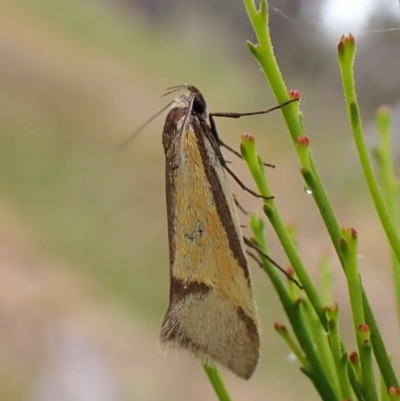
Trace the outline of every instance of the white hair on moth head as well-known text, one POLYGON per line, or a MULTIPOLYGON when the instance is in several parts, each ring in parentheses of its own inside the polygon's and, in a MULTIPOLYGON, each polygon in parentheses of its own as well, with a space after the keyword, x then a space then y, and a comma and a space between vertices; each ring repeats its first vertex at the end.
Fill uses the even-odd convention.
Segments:
POLYGON ((184 108, 189 106, 190 98, 191 100, 192 94, 190 93, 188 93, 181 96, 175 98, 170 107, 170 109, 177 108, 184 108))

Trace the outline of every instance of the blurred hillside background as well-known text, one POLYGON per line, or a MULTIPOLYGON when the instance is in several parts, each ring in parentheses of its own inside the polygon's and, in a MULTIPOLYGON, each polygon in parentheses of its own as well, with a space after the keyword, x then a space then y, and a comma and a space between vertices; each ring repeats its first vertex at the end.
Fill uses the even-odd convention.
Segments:
MULTIPOLYGON (((117 0, 2 0, 0 6, 0 369, 0 401, 29 401, 214 400, 214 395, 199 363, 184 355, 160 354, 156 340, 167 305, 169 284, 166 214, 164 195, 164 157, 161 144, 163 117, 158 118, 120 155, 116 148, 142 123, 165 105, 164 88, 188 82, 201 88, 212 111, 255 111, 276 105, 258 66, 246 48, 245 40, 255 40, 241 1, 117 0)), ((369 2, 330 0, 270 0, 272 33, 276 54, 289 88, 299 89, 306 130, 326 188, 341 225, 355 227, 359 233, 360 261, 364 283, 394 362, 400 369, 400 354, 387 242, 374 212, 359 166, 346 116, 336 58, 336 47, 341 34, 354 33, 358 46, 355 68, 359 99, 370 145, 376 143, 376 133, 371 125, 376 107, 384 103, 397 107, 400 91, 399 68, 400 52, 399 7, 397 0, 369 2)), ((342 273, 311 197, 305 193, 294 151, 279 112, 268 115, 235 121, 219 121, 219 132, 224 141, 238 149, 241 133, 247 131, 255 134, 261 156, 278 167, 268 172, 276 201, 286 222, 296 226, 299 249, 313 278, 318 282, 317 261, 325 254, 329 255, 334 276, 334 296, 341 308, 341 326, 349 349, 355 348, 342 273)), ((255 265, 251 267, 262 328, 262 360, 251 382, 245 382, 224 371, 223 375, 234 400, 297 399, 318 400, 315 390, 289 357, 288 350, 273 330, 274 321, 287 321, 268 281, 255 265)), ((259 210, 259 203, 232 183, 232 187, 247 210, 259 210)), ((269 232, 273 257, 284 266, 288 264, 273 234, 269 232)), ((242 163, 228 154, 238 175, 251 185, 247 172, 242 163)), ((398 159, 400 124, 394 127, 395 155, 398 159)))

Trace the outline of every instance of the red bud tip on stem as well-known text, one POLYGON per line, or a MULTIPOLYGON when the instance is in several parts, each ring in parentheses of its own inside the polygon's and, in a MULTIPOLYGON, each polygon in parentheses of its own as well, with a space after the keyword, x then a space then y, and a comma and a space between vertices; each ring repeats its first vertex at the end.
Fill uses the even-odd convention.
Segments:
POLYGON ((365 324, 361 324, 358 328, 359 335, 361 340, 364 345, 370 345, 370 330, 369 326, 365 324))
POLYGON ((254 136, 250 133, 249 133, 246 132, 242 134, 242 138, 241 136, 243 142, 254 142, 254 136))
POLYGON ((346 51, 350 50, 350 54, 349 52, 348 55, 354 55, 355 45, 355 40, 354 35, 350 34, 346 36, 342 36, 339 42, 338 47, 338 52, 340 56, 345 56, 343 55, 347 52, 346 51))
POLYGON ((388 394, 391 395, 400 396, 400 390, 393 386, 392 386, 388 388, 388 394))
POLYGON ((335 302, 332 306, 328 306, 326 309, 327 312, 333 312, 338 310, 338 304, 336 303, 335 302))
POLYGON ((386 105, 381 105, 377 110, 378 113, 381 114, 387 115, 390 114, 391 109, 390 106, 386 105))
POLYGON ((344 37, 343 35, 340 41, 339 40, 338 48, 338 52, 339 54, 343 54, 344 52, 344 40, 343 42, 344 37))
POLYGON ((309 146, 309 141, 308 137, 304 136, 300 136, 296 138, 296 142, 297 144, 302 146, 307 147, 309 146))
POLYGON ((357 238, 358 234, 356 230, 354 228, 350 227, 348 228, 343 228, 342 230, 344 234, 348 234, 349 236, 353 238, 357 238))
POLYGON ((354 351, 350 353, 349 358, 350 362, 353 364, 357 363, 358 359, 359 359, 358 354, 356 351, 354 351))
POLYGON ((295 90, 290 90, 289 93, 289 97, 292 99, 300 99, 300 95, 299 91, 294 89, 295 90))
POLYGON ((281 323, 277 322, 275 322, 274 325, 275 330, 280 333, 283 334, 287 332, 287 329, 285 325, 281 323))
POLYGON ((353 35, 350 33, 346 36, 347 35, 342 35, 341 40, 340 38, 339 46, 342 45, 349 45, 347 44, 353 45, 355 43, 355 39, 353 35))
POLYGON ((337 320, 338 314, 338 304, 336 303, 332 304, 334 305, 328 306, 326 307, 325 312, 328 320, 333 322, 337 320))

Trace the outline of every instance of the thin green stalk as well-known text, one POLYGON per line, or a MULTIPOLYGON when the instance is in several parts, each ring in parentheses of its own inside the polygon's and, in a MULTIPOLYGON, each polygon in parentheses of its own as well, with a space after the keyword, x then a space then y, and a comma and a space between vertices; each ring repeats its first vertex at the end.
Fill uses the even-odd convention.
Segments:
POLYGON ((207 361, 206 361, 202 363, 202 365, 215 392, 217 396, 219 401, 231 401, 231 399, 227 391, 223 381, 216 367, 209 365, 207 361))
POLYGON ((339 333, 338 308, 336 303, 333 307, 328 307, 326 311, 328 323, 328 330, 330 342, 331 353, 336 369, 336 373, 339 379, 340 393, 340 399, 345 400, 353 400, 350 384, 348 377, 347 368, 348 370, 347 362, 347 353, 342 353, 340 337, 339 333), (343 362, 343 355, 345 354, 346 358, 343 362))
POLYGON ((380 191, 377 180, 374 173, 364 138, 360 114, 356 97, 354 80, 353 65, 355 53, 355 41, 353 35, 346 37, 342 37, 338 47, 339 63, 349 120, 360 161, 367 184, 377 212, 387 237, 396 256, 397 261, 400 263, 400 241, 392 222, 380 191))
MULTIPOLYGON (((312 304, 321 321, 325 321, 324 308, 321 303, 316 290, 299 256, 293 241, 276 208, 274 199, 264 200, 264 211, 271 223, 288 257, 288 258, 312 304)), ((242 155, 249 169, 261 195, 266 196, 272 196, 264 174, 264 170, 256 151, 254 137, 250 134, 243 134, 242 137, 241 149, 242 155)))
MULTIPOLYGON (((288 308, 291 302, 291 299, 279 276, 277 269, 265 258, 261 254, 260 256, 263 262, 263 268, 273 285, 284 308, 288 308)), ((267 252, 267 247, 264 234, 264 224, 262 220, 257 218, 253 213, 250 217, 250 227, 254 235, 254 239, 258 246, 265 252, 267 252)))
MULTIPOLYGON (((340 259, 341 259, 341 253, 339 243, 341 236, 340 229, 321 183, 310 151, 308 148, 308 139, 303 136, 303 129, 297 104, 291 103, 281 109, 284 118, 295 147, 301 166, 301 171, 305 180, 311 191, 318 208, 330 235, 333 244, 340 259)), ((248 14, 258 40, 257 46, 248 42, 248 47, 260 65, 266 78, 279 105, 283 103, 288 99, 288 92, 279 70, 273 50, 268 30, 268 12, 266 0, 261 0, 260 6, 260 10, 257 10, 253 0, 243 0, 248 14)))
MULTIPOLYGON (((248 42, 248 47, 260 65, 279 104, 287 100, 287 91, 275 59, 272 48, 268 30, 268 15, 267 4, 265 0, 261 0, 260 10, 257 10, 253 0, 243 0, 248 14, 259 42, 257 45, 248 42)), ((341 236, 340 229, 321 183, 311 152, 309 152, 307 158, 298 153, 299 159, 302 166, 302 172, 307 184, 312 191, 313 197, 326 226, 331 239, 343 267, 343 258, 339 245, 341 236)), ((301 119, 296 107, 293 103, 282 109, 283 115, 293 141, 296 146, 296 142, 302 135, 302 128, 301 119)), ((374 347, 375 358, 381 359, 378 363, 380 366, 387 363, 387 358, 379 353, 376 352, 374 347)), ((372 332, 372 336, 379 337, 381 342, 380 332, 372 332)), ((369 316, 366 316, 367 323, 373 331, 374 330, 368 320, 369 316)), ((390 381, 391 377, 386 377, 384 381, 390 381)), ((325 318, 322 322, 325 328, 326 324, 325 318)), ((396 249, 400 252, 400 246, 396 249)), ((353 368, 350 365, 349 370, 353 368)))
MULTIPOLYGON (((325 371, 335 391, 337 397, 340 398, 341 393, 340 388, 340 384, 338 379, 338 375, 335 369, 335 365, 333 355, 329 345, 328 334, 323 328, 314 310, 310 304, 309 300, 305 299, 303 302, 303 315, 306 326, 312 337, 316 351, 319 356, 325 371)), ((341 399, 345 399, 347 397, 341 397, 341 399)))
MULTIPOLYGON (((296 334, 296 336, 304 351, 313 369, 309 371, 307 375, 312 381, 323 401, 334 400, 338 401, 338 398, 333 387, 324 370, 319 357, 310 338, 310 334, 304 327, 304 319, 301 306, 302 306, 302 302, 300 301, 293 304, 290 313, 290 320, 292 327, 296 334), (299 328, 303 328, 300 331, 299 328)), ((303 373, 306 373, 303 368, 303 373)))
POLYGON ((299 361, 304 368, 304 369, 309 370, 310 370, 309 362, 308 361, 303 353, 292 337, 287 330, 286 326, 282 324, 275 323, 274 327, 277 332, 284 340, 290 349, 299 361))
MULTIPOLYGON (((301 171, 305 180, 311 191, 318 208, 330 235, 333 244, 340 259, 342 258, 339 243, 341 236, 340 229, 319 178, 312 155, 308 147, 308 139, 303 136, 303 127, 298 109, 298 105, 291 103, 281 109, 284 118, 295 147, 301 166, 301 171)), ((277 64, 268 30, 268 10, 266 0, 261 0, 259 10, 257 10, 253 0, 243 0, 246 9, 258 40, 258 44, 254 45, 248 41, 248 47, 260 65, 266 78, 279 105, 283 103, 288 99, 288 92, 277 64)))
MULTIPOLYGON (((349 35, 349 37, 342 37, 338 47, 339 63, 349 118, 361 165, 376 209, 398 263, 400 263, 400 242, 392 223, 378 186, 376 178, 373 171, 368 152, 364 139, 361 120, 356 98, 353 69, 353 65, 355 54, 355 43, 353 35, 349 35)), ((366 321, 371 331, 374 354, 383 376, 386 383, 390 383, 397 382, 390 360, 383 345, 383 341, 374 319, 371 309, 366 314, 366 321)), ((363 290, 364 306, 369 305, 365 292, 363 290)))
MULTIPOLYGON (((292 327, 304 353, 304 357, 298 359, 303 365, 302 369, 307 373, 323 400, 338 401, 328 379, 325 375, 307 330, 301 317, 297 301, 292 299, 284 286, 276 268, 264 257, 260 255, 263 262, 263 266, 271 281, 279 297, 281 303, 288 317, 292 327)), ((264 233, 264 225, 261 219, 257 219, 254 213, 250 219, 250 227, 254 235, 254 239, 259 247, 265 251, 266 249, 266 243, 264 233)))
MULTIPOLYGON (((383 106, 378 109, 376 116, 376 121, 379 133, 380 141, 379 147, 375 149, 375 155, 377 162, 378 170, 380 174, 380 180, 382 189, 382 193, 387 207, 388 212, 392 219, 394 226, 399 234, 400 220, 400 214, 397 205, 399 196, 399 183, 395 176, 390 141, 391 137, 390 122, 390 110, 388 106, 383 106)), ((397 306, 398 322, 400 325, 400 266, 393 251, 391 251, 392 267, 397 306)))
POLYGON ((353 366, 355 375, 358 382, 361 383, 362 377, 360 362, 359 356, 358 352, 354 351, 350 353, 349 358, 351 365, 353 366))
POLYGON ((364 312, 366 320, 371 332, 371 340, 373 347, 374 354, 381 374, 386 384, 387 388, 391 387, 400 388, 399 384, 388 354, 387 352, 382 338, 368 300, 363 291, 363 300, 364 312))
MULTIPOLYGON (((300 304, 303 303, 299 300, 293 301, 284 287, 276 269, 273 265, 261 255, 265 269, 278 295, 298 341, 304 353, 308 364, 301 369, 310 378, 321 397, 325 401, 338 401, 334 391, 323 369, 318 356, 315 350, 314 345, 310 338, 310 334, 305 326, 304 321, 301 315, 300 304)), ((253 214, 250 221, 250 227, 253 231, 256 243, 264 250, 265 240, 262 220, 257 219, 253 214)))
MULTIPOLYGON (((288 92, 284 83, 273 52, 273 48, 268 30, 268 6, 265 0, 260 1, 260 9, 257 10, 253 0, 244 0, 244 4, 250 20, 252 24, 258 40, 257 46, 247 41, 248 47, 259 63, 277 100, 277 104, 281 104, 288 100, 288 92)), ((293 140, 302 135, 302 127, 299 120, 296 105, 292 103, 281 110, 291 133, 293 140)))
POLYGON ((344 259, 345 271, 353 320, 353 323, 357 340, 359 354, 361 345, 359 336, 357 335, 359 326, 365 323, 362 298, 361 284, 358 271, 357 254, 357 232, 353 229, 343 229, 342 232, 343 236, 340 243, 344 259))
POLYGON ((362 390, 365 396, 366 400, 370 401, 378 401, 378 397, 373 370, 372 363, 372 347, 370 339, 370 328, 365 324, 363 324, 358 327, 359 336, 361 345, 360 352, 360 358, 362 378, 362 390))
POLYGON ((333 273, 329 263, 329 259, 327 254, 323 254, 317 265, 320 275, 321 287, 321 291, 320 291, 323 304, 328 305, 332 303, 333 277, 333 273))
POLYGON ((384 380, 382 376, 380 378, 380 400, 383 401, 389 401, 389 399, 386 386, 384 380))
POLYGON ((361 382, 362 390, 367 400, 374 401, 378 401, 377 391, 374 378, 371 354, 370 331, 365 322, 362 294, 362 289, 358 271, 357 260, 357 232, 353 229, 343 229, 342 232, 343 237, 340 243, 344 260, 345 271, 352 313, 353 321, 358 348, 358 353, 360 358, 361 374, 361 382))
POLYGON ((347 365, 348 367, 348 376, 353 390, 358 400, 359 401, 365 401, 365 398, 362 391, 361 387, 361 383, 359 382, 357 377, 355 373, 355 370, 352 365, 348 363, 347 365))
POLYGON ((393 158, 391 144, 390 113, 390 108, 387 106, 382 106, 377 110, 376 117, 376 124, 378 129, 380 141, 379 146, 374 150, 380 175, 381 183, 381 191, 385 200, 389 214, 393 217, 399 214, 397 206, 397 198, 399 187, 398 181, 395 175, 393 163, 393 158))

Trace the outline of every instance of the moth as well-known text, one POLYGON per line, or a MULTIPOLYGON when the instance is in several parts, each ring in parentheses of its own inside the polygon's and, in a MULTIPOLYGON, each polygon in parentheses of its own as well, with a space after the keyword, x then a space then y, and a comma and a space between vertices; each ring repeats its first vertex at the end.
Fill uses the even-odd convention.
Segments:
MULTIPOLYGON (((169 305, 162 324, 160 340, 162 348, 174 348, 186 350, 200 359, 206 359, 224 366, 240 377, 247 379, 253 374, 260 356, 260 332, 243 237, 235 207, 235 202, 228 183, 226 171, 231 173, 221 152, 221 143, 212 118, 209 124, 205 98, 195 86, 172 87, 173 91, 185 88, 188 92, 174 100, 165 121, 162 137, 166 166, 166 193, 168 224, 170 279, 169 305)), ((244 189, 254 193, 234 177, 244 189)), ((258 112, 246 114, 262 114, 258 112)))

